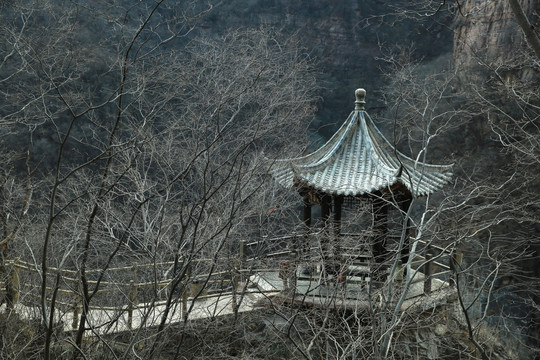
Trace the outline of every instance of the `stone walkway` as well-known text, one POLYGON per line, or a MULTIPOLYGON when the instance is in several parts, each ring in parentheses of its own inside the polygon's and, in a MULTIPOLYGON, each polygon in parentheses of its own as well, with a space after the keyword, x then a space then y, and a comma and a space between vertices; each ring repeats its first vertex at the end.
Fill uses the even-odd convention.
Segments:
MULTIPOLYGON (((306 305, 319 307, 326 306, 352 310, 357 309, 367 309, 371 306, 375 306, 382 301, 385 288, 371 289, 372 295, 368 296, 368 282, 347 283, 346 288, 343 283, 329 281, 325 283, 318 279, 301 278, 297 280, 295 296, 291 298, 294 302, 306 305)), ((126 309, 110 308, 91 308, 88 315, 88 327, 94 329, 86 335, 101 335, 130 331, 143 327, 156 327, 161 323, 167 306, 161 302, 154 304, 138 304, 132 311, 131 316, 126 309)), ((165 322, 171 324, 201 319, 209 319, 234 314, 233 295, 229 292, 187 300, 186 317, 182 310, 182 302, 180 298, 171 306, 165 322)), ((236 294, 237 312, 242 313, 252 311, 267 299, 279 294, 284 290, 285 282, 279 277, 277 272, 260 272, 251 276, 249 280, 249 286, 243 296, 236 294)), ((451 288, 448 283, 437 279, 432 279, 432 292, 428 295, 424 294, 423 274, 418 280, 410 285, 405 300, 401 306, 401 311, 417 307, 425 310, 447 302, 448 298, 455 294, 455 289, 451 288)), ((72 331, 77 324, 74 320, 74 313, 70 311, 61 311, 57 309, 55 313, 55 322, 62 325, 65 331, 72 331)), ((17 304, 14 311, 20 316, 27 319, 40 319, 39 308, 17 304)), ((394 285, 397 292, 402 287, 402 283, 395 281, 394 285)), ((5 312, 5 305, 2 305, 0 312, 5 312)))
MULTIPOLYGON (((154 304, 139 304, 134 308, 131 317, 125 309, 103 309, 91 307, 87 317, 88 321, 87 327, 94 329, 86 335, 101 335, 130 331, 142 327, 156 327, 161 323, 167 306, 161 302, 154 304)), ((195 300, 189 299, 187 303, 187 321, 214 318, 234 314, 232 293, 225 293, 203 297, 195 300)), ((239 313, 252 311, 258 301, 279 294, 278 290, 270 290, 262 292, 256 289, 248 289, 243 296, 237 295, 236 300, 239 304, 238 309, 239 313)), ((73 331, 74 315, 73 311, 63 311, 55 309, 55 323, 62 325, 65 332, 73 331)), ((40 320, 40 309, 36 306, 27 306, 19 303, 14 306, 15 313, 22 318, 40 320)), ((182 322, 186 319, 183 313, 181 298, 170 307, 166 320, 166 324, 173 324, 182 322)), ((0 306, 0 312, 6 312, 6 305, 0 306)))

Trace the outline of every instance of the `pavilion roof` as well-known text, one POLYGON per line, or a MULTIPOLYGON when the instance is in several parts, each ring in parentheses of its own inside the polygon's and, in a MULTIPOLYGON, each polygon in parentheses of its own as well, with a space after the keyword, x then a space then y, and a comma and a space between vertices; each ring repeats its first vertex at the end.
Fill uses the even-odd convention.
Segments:
POLYGON ((400 183, 404 185, 411 193, 417 196, 427 195, 436 191, 449 182, 452 176, 451 165, 433 165, 412 159, 398 151, 382 134, 364 109, 365 90, 359 88, 355 93, 356 97, 355 108, 341 127, 322 147, 312 153, 301 157, 278 160, 273 164, 270 172, 278 183, 286 187, 300 186, 313 188, 329 194, 350 196, 360 195, 386 189, 400 183))

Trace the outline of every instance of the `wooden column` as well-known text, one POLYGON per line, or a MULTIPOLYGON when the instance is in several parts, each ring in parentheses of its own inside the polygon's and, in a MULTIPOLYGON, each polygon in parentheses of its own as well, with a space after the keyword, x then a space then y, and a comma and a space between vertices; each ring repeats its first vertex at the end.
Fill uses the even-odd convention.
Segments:
POLYGON ((332 197, 327 194, 323 194, 320 200, 321 204, 321 214, 322 224, 323 228, 321 241, 322 241, 323 262, 327 273, 331 273, 332 271, 331 261, 330 240, 331 232, 329 220, 331 211, 331 203, 332 197))
POLYGON ((457 278, 459 269, 459 266, 461 266, 463 258, 463 253, 457 251, 458 250, 452 250, 449 259, 449 265, 451 272, 450 276, 449 283, 451 287, 455 287, 457 284, 457 278))
POLYGON ((376 193, 373 197, 373 256, 377 265, 372 269, 374 281, 384 281, 385 279, 383 266, 380 266, 385 263, 387 259, 386 242, 388 231, 387 221, 388 209, 388 205, 386 200, 382 198, 382 193, 376 193))
POLYGON ((432 278, 433 266, 431 258, 432 260, 432 251, 430 246, 428 245, 425 250, 425 255, 424 253, 425 258, 424 271, 425 278, 424 279, 424 293, 426 294, 430 294, 431 292, 432 278))
POLYGON ((344 197, 343 195, 333 195, 334 209, 334 222, 333 226, 334 234, 334 260, 339 264, 341 264, 341 236, 340 238, 341 230, 342 208, 344 197))
POLYGON ((303 194, 303 206, 304 204, 303 218, 304 224, 306 229, 309 230, 311 226, 312 220, 312 213, 311 208, 312 206, 309 194, 307 192, 303 194))
POLYGON ((386 200, 383 199, 381 193, 374 195, 373 202, 373 229, 374 233, 373 246, 373 250, 374 256, 376 261, 380 263, 384 262, 386 251, 385 249, 388 230, 387 224, 388 206, 386 200))
MULTIPOLYGON (((406 264, 409 258, 410 248, 411 224, 410 220, 411 219, 407 218, 403 220, 406 221, 405 239, 401 253, 401 258, 402 264, 406 264)), ((405 198, 401 201, 399 205, 402 212, 406 215, 410 207, 412 200, 412 194, 404 194, 403 197, 405 198)))
MULTIPOLYGON (((240 271, 244 269, 245 267, 247 257, 246 252, 246 240, 240 240, 239 245, 239 254, 238 258, 239 264, 239 269, 240 271)), ((240 280, 243 281, 244 281, 244 279, 240 280)))
POLYGON ((184 284, 182 289, 183 291, 181 295, 182 302, 181 305, 181 312, 182 318, 185 322, 187 320, 188 312, 188 300, 190 288, 189 284, 189 280, 191 276, 191 264, 188 264, 185 273, 186 283, 184 284))
POLYGON ((323 194, 321 197, 321 216, 323 224, 324 229, 328 229, 328 221, 330 217, 331 209, 331 196, 327 194, 323 194))
POLYGON ((127 323, 129 330, 133 329, 133 311, 137 304, 138 283, 137 285, 134 280, 130 280, 130 291, 128 299, 127 316, 127 323))
POLYGON ((342 207, 344 198, 343 195, 335 195, 333 196, 334 206, 334 235, 339 236, 341 232, 342 207))
POLYGON ((302 243, 300 251, 301 255, 301 258, 309 257, 310 245, 310 239, 309 235, 311 231, 312 219, 312 206, 311 199, 309 194, 310 193, 306 191, 303 195, 303 206, 304 204, 303 212, 304 232, 304 236, 302 240, 302 243))

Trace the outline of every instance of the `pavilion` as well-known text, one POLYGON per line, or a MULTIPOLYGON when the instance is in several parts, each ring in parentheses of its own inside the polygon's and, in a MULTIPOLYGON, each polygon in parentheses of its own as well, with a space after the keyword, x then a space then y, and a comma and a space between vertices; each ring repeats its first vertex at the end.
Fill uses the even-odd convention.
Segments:
MULTIPOLYGON (((327 235, 321 246, 327 270, 329 264, 342 264, 340 245, 340 239, 343 205, 353 201, 364 201, 370 204, 372 222, 370 232, 371 255, 374 263, 383 264, 388 257, 387 242, 387 221, 389 209, 395 209, 406 215, 413 198, 430 194, 442 188, 452 178, 451 165, 433 165, 412 159, 397 150, 395 146, 384 137, 365 110, 365 89, 356 89, 355 107, 345 122, 327 142, 314 152, 300 157, 276 160, 269 171, 275 180, 284 187, 296 189, 302 195, 304 204, 303 217, 307 235, 311 232, 312 222, 312 205, 320 205, 322 223, 327 235), (333 212, 333 221, 329 220, 333 212)), ((408 241, 401 249, 402 262, 408 259, 408 241)), ((410 224, 406 223, 405 228, 410 232, 410 224)))

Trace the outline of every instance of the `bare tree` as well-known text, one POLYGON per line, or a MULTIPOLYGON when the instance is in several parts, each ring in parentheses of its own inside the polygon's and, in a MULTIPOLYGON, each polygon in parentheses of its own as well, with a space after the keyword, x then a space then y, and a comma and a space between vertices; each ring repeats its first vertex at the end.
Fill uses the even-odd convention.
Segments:
MULTIPOLYGON (((536 240, 531 234, 538 218, 535 172, 538 164, 538 101, 534 86, 539 60, 524 54, 524 62, 495 67, 480 58, 489 80, 459 88, 459 69, 441 69, 410 62, 406 49, 383 59, 390 69, 387 103, 396 105, 377 118, 388 124, 387 138, 420 161, 456 161, 456 183, 439 196, 414 198, 408 212, 399 208, 391 197, 383 199, 393 213, 395 241, 387 242, 389 275, 377 290, 365 288, 372 295, 365 309, 338 311, 330 303, 319 308, 287 304, 287 296, 266 299, 267 310, 242 316, 238 307, 249 298, 248 273, 237 273, 240 241, 302 229, 296 209, 302 199, 275 188, 266 177, 268 159, 303 151, 306 123, 313 111, 314 80, 310 62, 294 38, 286 39, 271 30, 233 31, 220 38, 195 25, 212 8, 197 2, 182 4, 167 1, 98 3, 49 1, 4 5, 0 10, 2 35, 0 73, 1 94, 0 121, 3 150, 34 154, 2 166, 2 247, 32 264, 38 275, 27 282, 39 284, 39 303, 25 299, 27 304, 38 305, 44 335, 35 333, 36 357, 89 357, 101 353, 104 358, 147 358, 191 356, 238 357, 359 358, 423 357, 511 356, 498 345, 511 321, 522 321, 520 329, 531 331, 534 324, 524 323, 538 307, 535 292, 523 290, 538 283, 534 273, 525 271, 523 259, 534 265, 536 240), (404 308, 407 291, 430 263, 457 249, 465 250, 464 263, 454 265, 455 304, 438 305, 427 312, 404 308), (509 165, 499 172, 474 157, 458 135, 480 120, 502 145, 489 150, 509 165), (199 299, 211 287, 232 293, 232 317, 219 319, 219 294, 209 307, 209 319, 195 324, 195 302, 185 303, 185 293, 199 299), (500 305, 509 297, 523 301, 531 314, 510 313, 500 305), (131 316, 131 320, 120 335, 103 335, 131 316), (74 323, 74 337, 60 335, 61 322, 74 323), (183 307, 183 322, 172 326, 168 320, 183 307), (133 306, 143 301, 138 322, 133 320, 133 306), (110 318, 96 318, 91 309, 99 309, 110 318), (64 295, 68 290, 77 295, 76 302, 64 295), (410 255, 405 260, 401 251, 408 247, 410 255), (133 288, 132 283, 149 284, 143 288, 133 288), (420 262, 414 260, 415 254, 426 255, 420 262), (88 29, 109 29, 96 34, 88 29), (404 271, 404 281, 394 281, 404 271)), ((443 11, 447 5, 459 15, 466 10, 457 2, 414 9, 395 14, 423 18, 443 11)), ((356 229, 361 222, 373 225, 376 220, 351 211, 349 227, 356 229)), ((276 265, 268 259, 256 259, 250 266, 276 265)), ((344 297, 337 285, 328 299, 344 297)), ((13 350, 11 356, 28 357, 28 352, 13 350)), ((369 210, 373 204, 367 201, 356 210, 369 210)))
MULTIPOLYGON (((493 48, 466 48, 467 56, 472 56, 473 61, 464 61, 475 66, 466 68, 454 63, 456 77, 446 94, 450 107, 457 109, 457 131, 449 137, 457 144, 451 151, 455 153, 458 184, 446 197, 445 203, 452 204, 439 216, 436 239, 451 238, 465 251, 464 263, 456 269, 459 310, 455 314, 461 323, 478 357, 487 358, 494 356, 528 356, 538 350, 533 334, 537 330, 538 304, 536 264, 538 249, 536 238, 537 214, 535 189, 538 183, 535 176, 537 164, 538 100, 534 90, 538 80, 538 60, 534 53, 535 39, 531 26, 518 19, 519 24, 525 33, 525 38, 516 38, 515 51, 502 54, 493 48)), ((524 16, 523 9, 503 4, 496 8, 487 3, 474 7, 472 2, 447 2, 437 8, 437 13, 446 9, 444 5, 451 6, 459 24, 466 22, 473 23, 478 16, 493 17, 492 11, 506 10, 508 15, 524 16)), ((421 116, 425 103, 414 101, 413 112, 421 116)), ((416 93, 418 79, 414 79, 403 94, 416 93)), ((431 14, 416 8, 410 16, 425 16, 431 14)), ((511 17, 500 21, 502 30, 512 22, 511 17)), ((453 60, 458 58, 465 45, 459 43, 453 60)), ((401 54, 389 58, 402 60, 408 57, 401 54)), ((530 8, 528 13, 533 15, 527 21, 534 22, 534 11, 530 8)), ((408 139, 418 139, 418 135, 409 133, 408 139)), ((423 65, 424 71, 434 64, 423 65)), ((452 148, 451 143, 443 148, 452 148)))
MULTIPOLYGON (((127 7, 120 1, 113 5, 77 3, 61 4, 54 2, 3 9, 5 17, 19 13, 22 20, 5 26, 14 39, 4 53, 6 82, 11 87, 4 95, 18 99, 3 110, 2 119, 32 127, 36 134, 52 140, 34 144, 37 154, 34 158, 48 183, 33 200, 41 204, 30 209, 42 224, 36 241, 27 241, 26 259, 34 261, 40 277, 40 310, 44 333, 43 358, 51 358, 66 348, 56 337, 55 328, 59 318, 66 322, 61 288, 67 284, 80 295, 81 307, 74 338, 68 340, 74 357, 85 356, 89 350, 83 339, 90 333, 97 337, 100 348, 112 357, 117 353, 100 334, 99 328, 112 326, 114 319, 104 324, 90 316, 90 306, 111 306, 110 300, 100 295, 104 283, 121 280, 110 268, 155 263, 151 271, 142 270, 139 275, 154 283, 153 290, 143 296, 152 304, 164 299, 165 305, 158 315, 157 335, 147 339, 143 323, 128 342, 124 356, 153 357, 162 352, 169 314, 178 307, 193 278, 204 275, 203 281, 208 282, 211 275, 232 264, 223 261, 245 233, 243 224, 258 213, 261 204, 255 202, 270 189, 264 180, 267 166, 263 153, 271 154, 302 146, 303 129, 313 111, 314 81, 309 58, 303 54, 294 38, 285 40, 271 30, 231 32, 222 39, 206 35, 187 37, 194 29, 195 21, 212 8, 199 8, 199 3, 181 5, 162 1, 127 7), (101 34, 89 33, 87 28, 108 25, 112 29, 101 34), (167 273, 173 277, 166 291, 157 285, 167 273), (57 270, 73 270, 77 280, 74 284, 57 270), (47 32, 39 31, 44 22, 35 14, 47 15, 47 32), (172 260, 172 267, 166 270, 156 264, 172 260), (137 345, 148 341, 143 349, 137 345)), ((130 300, 127 289, 118 287, 119 297, 130 300)), ((143 317, 153 317, 154 305, 144 309, 143 317)), ((178 341, 175 351, 182 354, 184 341, 178 341)), ((118 307, 118 317, 126 311, 118 307)))
MULTIPOLYGON (((466 128, 486 112, 491 114, 492 125, 504 130, 507 148, 523 146, 520 152, 532 154, 529 144, 534 143, 534 131, 522 131, 531 138, 524 143, 508 133, 518 122, 503 126, 508 119, 493 116, 493 112, 501 113, 507 102, 494 102, 499 106, 487 107, 485 99, 471 97, 471 90, 486 96, 490 92, 471 85, 460 91, 461 72, 448 66, 445 71, 433 65, 403 64, 403 51, 386 59, 391 66, 388 102, 397 105, 387 112, 389 138, 405 152, 415 154, 420 161, 431 160, 453 155, 456 174, 454 186, 429 198, 414 198, 408 212, 396 209, 400 225, 410 223, 416 232, 408 235, 406 226, 395 229, 398 241, 386 245, 391 251, 387 260, 391 274, 366 309, 339 310, 331 300, 344 296, 337 285, 328 295, 328 303, 309 308, 291 309, 274 302, 275 326, 272 332, 293 356, 311 359, 327 357, 338 358, 387 358, 409 356, 414 351, 416 356, 431 358, 453 358, 464 355, 481 358, 527 356, 535 351, 530 334, 534 333, 535 287, 537 280, 524 264, 527 259, 534 261, 534 237, 527 226, 516 232, 517 223, 535 222, 532 192, 534 180, 530 177, 533 160, 510 162, 513 166, 527 163, 525 179, 520 180, 516 169, 494 169, 494 162, 474 163, 475 156, 463 152, 466 128), (428 311, 404 307, 407 291, 432 261, 440 261, 448 251, 455 255, 458 250, 464 253, 463 263, 452 260, 453 276, 447 279, 456 295, 448 297, 449 302, 436 304, 428 311), (400 269, 401 251, 412 234, 409 257, 404 264, 406 276, 403 282, 391 281, 400 269), (426 255, 420 263, 413 260, 415 254, 426 255), (521 305, 509 309, 511 302, 521 305)), ((524 129, 525 123, 534 130, 535 108, 529 104, 527 120, 514 130, 524 129)), ((497 146, 495 152, 505 159, 503 148, 497 146)), ((395 204, 389 200, 388 205, 391 209, 395 204)))

